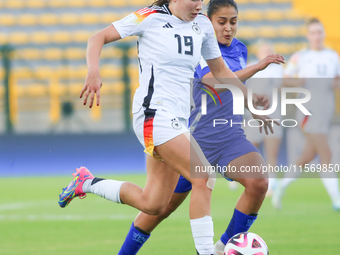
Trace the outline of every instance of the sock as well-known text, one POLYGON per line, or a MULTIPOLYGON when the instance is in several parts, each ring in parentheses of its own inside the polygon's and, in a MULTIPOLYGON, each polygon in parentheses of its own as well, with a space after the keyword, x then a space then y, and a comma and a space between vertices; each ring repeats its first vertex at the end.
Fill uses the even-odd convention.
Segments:
POLYGON ((107 180, 99 178, 94 178, 93 180, 87 179, 82 186, 83 192, 87 193, 91 193, 97 195, 114 202, 117 203, 121 203, 120 196, 120 189, 122 185, 125 182, 112 180, 107 180))
MULTIPOLYGON (((321 180, 329 195, 332 201, 332 203, 334 203, 340 199, 340 195, 339 188, 338 178, 321 178, 321 180)), ((337 174, 335 173, 334 173, 335 175, 337 174)))
POLYGON ((129 231, 127 236, 118 254, 119 255, 133 255, 137 254, 140 249, 150 236, 151 235, 147 233, 137 227, 134 226, 134 222, 132 224, 129 231))
POLYGON ((214 247, 213 238, 214 234, 212 217, 207 215, 202 218, 190 220, 191 227, 197 253, 199 255, 213 255, 214 251, 214 247))
POLYGON ((241 212, 236 209, 234 209, 234 214, 225 233, 222 235, 220 240, 225 244, 229 241, 230 238, 236 234, 243 232, 247 232, 250 228, 257 218, 257 214, 255 214, 247 215, 241 212))

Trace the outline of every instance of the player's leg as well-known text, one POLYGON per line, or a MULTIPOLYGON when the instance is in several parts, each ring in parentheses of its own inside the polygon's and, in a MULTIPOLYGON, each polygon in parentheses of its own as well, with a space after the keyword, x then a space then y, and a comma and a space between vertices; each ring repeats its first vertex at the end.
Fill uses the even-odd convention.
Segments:
POLYGON ((206 167, 210 166, 203 153, 195 140, 189 133, 186 133, 176 137, 165 144, 161 145, 156 148, 156 152, 163 158, 165 163, 175 170, 185 178, 192 183, 192 190, 190 200, 189 212, 190 216, 190 222, 195 243, 198 254, 213 254, 213 223, 210 214, 211 193, 216 179, 209 178, 208 173, 200 173, 200 178, 192 178, 191 173, 195 173, 196 166, 201 167, 206 167))
MULTIPOLYGON (((275 209, 281 209, 282 198, 286 189, 287 189, 289 185, 295 181, 301 174, 299 170, 295 172, 288 172, 284 173, 282 180, 278 183, 278 185, 273 194, 272 201, 271 199, 272 204, 275 209)), ((300 157, 297 159, 296 164, 298 166, 303 166, 311 161, 316 155, 316 151, 314 148, 313 143, 310 136, 306 134, 305 139, 305 143, 303 151, 300 157)))
POLYGON ((332 155, 330 147, 328 143, 328 139, 326 134, 312 134, 310 138, 316 151, 320 158, 320 163, 325 171, 321 171, 320 174, 321 180, 329 195, 331 199, 334 210, 340 210, 340 194, 339 190, 338 177, 335 171, 331 171, 328 167, 330 164, 332 155))
MULTIPOLYGON (((281 138, 272 136, 269 136, 264 138, 264 145, 266 157, 266 162, 268 166, 270 166, 275 167, 277 164, 277 160, 280 146, 281 142, 281 138)), ((273 192, 277 185, 277 174, 274 172, 269 172, 269 183, 267 195, 271 196, 273 192)))
MULTIPOLYGON (((79 174, 74 177, 76 181, 72 181, 67 190, 71 186, 77 186, 76 189, 75 196, 79 196, 79 194, 92 193, 114 202, 127 204, 148 214, 158 214, 162 212, 170 201, 174 190, 178 181, 179 175, 164 163, 166 162, 156 160, 148 155, 147 160, 147 164, 153 166, 147 169, 147 179, 145 187, 143 189, 135 184, 128 182, 124 182, 99 178, 94 178, 86 168, 82 168, 79 174), (86 178, 89 174, 93 178, 86 178)), ((65 191, 61 194, 68 194, 65 191)))
POLYGON ((172 197, 170 202, 166 208, 161 214, 157 215, 150 215, 140 212, 132 224, 125 240, 118 254, 119 255, 133 255, 137 254, 140 249, 148 239, 152 231, 166 218, 174 211, 178 208, 178 207, 185 199, 189 193, 191 189, 191 183, 182 177, 181 177, 177 185, 175 192, 172 197), (181 193, 175 193, 179 191, 181 193), (136 238, 137 235, 140 238, 136 238))
MULTIPOLYGON (((225 245, 230 238, 234 235, 241 232, 247 232, 256 219, 259 210, 263 202, 268 186, 268 181, 267 174, 260 173, 252 173, 250 176, 246 173, 238 173, 228 172, 227 174, 228 178, 232 179, 243 185, 245 189, 236 204, 232 218, 225 232, 220 239, 215 245, 215 255, 223 255, 225 245)), ((263 158, 259 153, 254 151, 241 156, 233 160, 228 164, 238 170, 242 167, 252 167, 256 166, 259 168, 265 164, 263 158)))

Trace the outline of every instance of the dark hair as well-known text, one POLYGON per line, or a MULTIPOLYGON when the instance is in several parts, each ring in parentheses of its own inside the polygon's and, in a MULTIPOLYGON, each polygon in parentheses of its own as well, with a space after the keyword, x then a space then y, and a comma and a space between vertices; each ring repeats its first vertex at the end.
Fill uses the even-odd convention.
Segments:
POLYGON ((221 7, 234 7, 237 13, 238 13, 238 8, 236 2, 233 0, 212 0, 208 3, 207 14, 210 19, 211 19, 213 14, 217 12, 221 7))
POLYGON ((160 6, 164 6, 163 5, 168 3, 171 1, 169 0, 157 0, 159 1, 155 1, 152 5, 160 6))
POLYGON ((317 18, 312 18, 308 20, 306 24, 307 28, 308 27, 313 24, 317 23, 322 24, 320 20, 317 18))

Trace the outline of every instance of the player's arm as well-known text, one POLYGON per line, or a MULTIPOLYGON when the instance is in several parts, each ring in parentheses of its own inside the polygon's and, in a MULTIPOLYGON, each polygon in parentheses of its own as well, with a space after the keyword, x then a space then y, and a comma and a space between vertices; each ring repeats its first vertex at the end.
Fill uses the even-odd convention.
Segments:
POLYGON ((85 106, 88 98, 91 93, 89 107, 92 108, 94 101, 95 94, 97 101, 97 107, 100 103, 100 89, 102 85, 102 81, 100 76, 99 67, 99 62, 102 49, 105 44, 119 40, 121 36, 113 25, 111 25, 98 32, 89 38, 87 46, 86 57, 88 69, 88 72, 83 89, 82 89, 80 94, 80 98, 82 98, 85 92, 84 103, 85 106))
POLYGON ((280 64, 284 64, 285 62, 285 58, 282 56, 278 54, 273 54, 269 55, 260 61, 256 64, 250 66, 246 68, 235 72, 236 76, 243 82, 247 80, 257 73, 258 72, 263 70, 269 66, 267 65, 273 64, 271 63, 280 64))

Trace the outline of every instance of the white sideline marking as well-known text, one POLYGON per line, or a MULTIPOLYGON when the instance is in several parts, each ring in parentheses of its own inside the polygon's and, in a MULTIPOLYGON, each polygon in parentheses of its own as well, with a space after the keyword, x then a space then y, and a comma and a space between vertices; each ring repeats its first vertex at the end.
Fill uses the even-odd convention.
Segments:
POLYGON ((85 221, 110 220, 133 220, 136 216, 135 214, 131 215, 121 214, 116 215, 95 216, 75 215, 0 215, 0 221, 54 221, 85 221))
POLYGON ((53 200, 44 200, 42 201, 37 201, 23 202, 4 204, 0 204, 0 211, 18 210, 30 207, 49 206, 57 203, 53 200))

